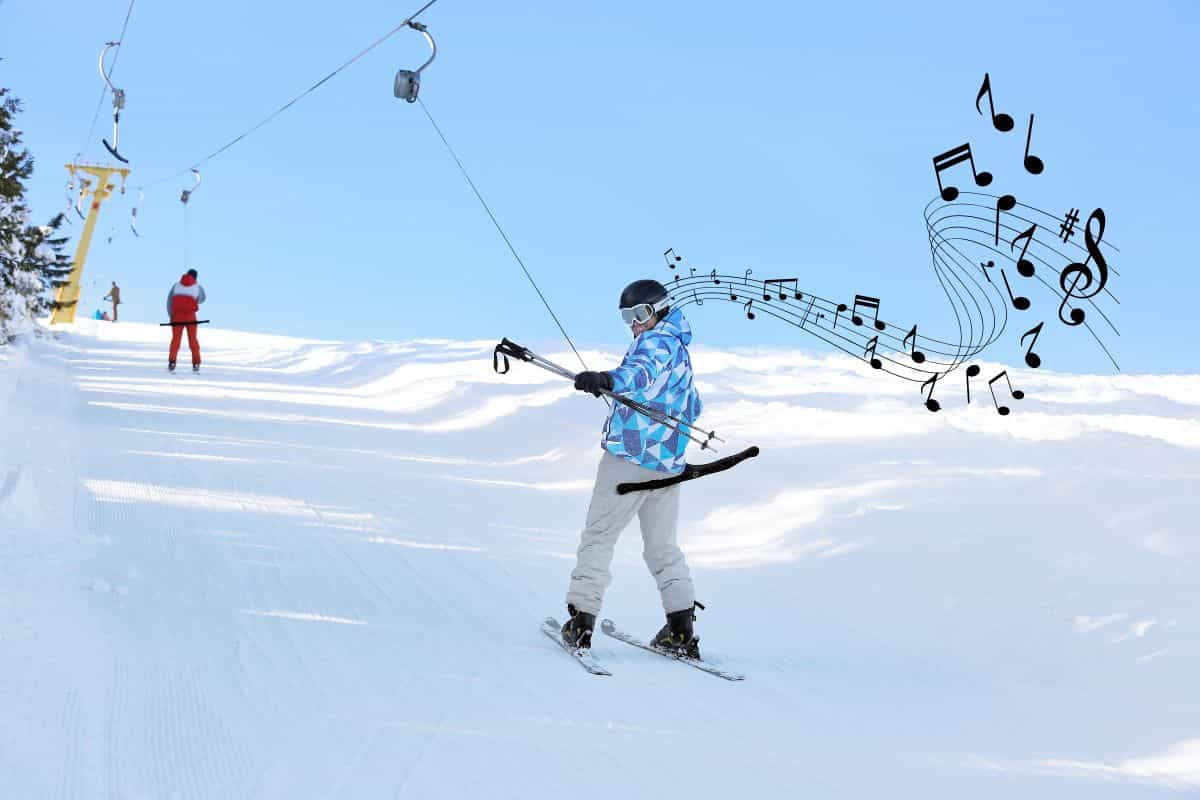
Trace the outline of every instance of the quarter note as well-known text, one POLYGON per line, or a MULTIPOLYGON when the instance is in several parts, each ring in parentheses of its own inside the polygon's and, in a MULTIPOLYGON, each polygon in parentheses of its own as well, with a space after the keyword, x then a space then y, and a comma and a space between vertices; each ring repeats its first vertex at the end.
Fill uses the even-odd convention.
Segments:
POLYGON ((751 320, 755 319, 755 316, 751 309, 754 301, 755 300, 751 299, 744 305, 744 310, 746 310, 747 318, 751 320))
POLYGON ((1017 235, 1012 241, 1010 247, 1010 251, 1014 249, 1016 241, 1022 239, 1026 240, 1019 256, 1017 265, 1018 271, 1023 277, 1033 277, 1035 273, 1035 268, 1032 262, 1025 257, 1030 244, 1034 239, 1034 234, 1037 228, 1036 222, 1028 229, 1022 233, 1017 235))
POLYGON ((1021 336, 1019 341, 1023 344, 1026 337, 1032 335, 1033 338, 1029 345, 1025 358, 1027 365, 1032 368, 1040 368, 1041 360, 1037 354, 1033 352, 1033 348, 1044 325, 1044 321, 1039 323, 1021 336))
POLYGON ((882 363, 880 359, 876 357, 876 350, 878 343, 878 336, 876 335, 869 340, 864 350, 864 359, 869 358, 869 362, 872 368, 877 369, 882 369, 882 363))
POLYGON ((925 404, 927 409, 932 412, 936 412, 940 410, 940 403, 932 397, 938 376, 936 374, 921 385, 921 391, 923 392, 926 386, 930 386, 929 391, 925 404))
POLYGON ((966 371, 966 384, 967 400, 968 404, 971 402, 970 397, 970 380, 971 378, 979 375, 981 368, 977 365, 969 365, 966 371))
POLYGON ((1025 149, 1024 164, 1025 169, 1030 173, 1036 175, 1041 174, 1044 169, 1044 164, 1041 159, 1036 156, 1032 156, 1029 152, 1034 114, 1030 114, 1030 119, 1025 149))
POLYGON ((987 270, 995 266, 994 260, 989 260, 986 263, 981 261, 980 265, 986 278, 990 284, 991 282, 990 276, 987 271, 987 270))
POLYGON ((784 279, 764 279, 764 289, 763 300, 768 301, 771 299, 768 285, 773 283, 778 284, 780 300, 786 300, 786 294, 784 290, 784 284, 789 282, 793 284, 793 293, 795 299, 802 299, 802 294, 798 290, 798 278, 788 278, 784 279))
POLYGON ((669 268, 673 270, 676 268, 676 264, 682 261, 682 257, 675 254, 673 248, 668 248, 663 254, 669 268), (673 255, 673 261, 671 260, 673 255))
POLYGON ((983 113, 980 107, 980 102, 985 94, 987 95, 993 124, 998 131, 1007 132, 1013 129, 1014 125, 1014 121, 1009 115, 1001 113, 997 115, 994 109, 993 99, 991 91, 989 74, 986 72, 982 84, 976 99, 976 105, 977 111, 981 114, 983 113))
POLYGON ((885 329, 886 324, 878 320, 878 313, 880 302, 879 298, 870 297, 861 295, 856 295, 853 305, 852 319, 852 323, 857 326, 863 325, 863 320, 857 313, 859 305, 872 310, 874 319, 873 323, 875 328, 881 331, 885 329))
POLYGON ((995 229, 994 244, 998 245, 999 241, 1000 211, 1012 211, 1016 204, 1016 198, 1012 195, 1007 194, 999 197, 996 204, 995 229))
POLYGON ((833 328, 836 329, 838 320, 840 313, 844 312, 848 309, 847 305, 843 303, 839 303, 837 307, 836 307, 834 323, 833 324, 833 328))
POLYGON ((1029 309, 1031 304, 1029 298, 1022 296, 1014 296, 1005 273, 1003 269, 1000 270, 1010 297, 1012 304, 1015 309, 1024 311, 1029 309))
POLYGON ((933 158, 935 173, 942 199, 947 202, 953 201, 959 194, 958 189, 951 185, 943 186, 941 180, 941 172, 964 161, 969 162, 976 185, 982 187, 989 185, 992 180, 992 175, 987 172, 977 172, 973 160, 969 144, 964 144, 938 155, 933 158))
POLYGON ((909 332, 902 341, 902 347, 910 338, 913 340, 911 352, 911 357, 914 362, 919 364, 925 362, 925 355, 920 351, 915 348, 917 332, 917 325, 914 324, 913 328, 909 332))
POLYGON ((1000 373, 989 381, 989 389, 991 390, 994 402, 996 405, 998 413, 1003 416, 1010 413, 1009 407, 1000 405, 995 396, 993 384, 1003 377, 1008 385, 1011 396, 1015 399, 1019 400, 1024 398, 1024 392, 1020 390, 1013 390, 1006 370, 1000 373))

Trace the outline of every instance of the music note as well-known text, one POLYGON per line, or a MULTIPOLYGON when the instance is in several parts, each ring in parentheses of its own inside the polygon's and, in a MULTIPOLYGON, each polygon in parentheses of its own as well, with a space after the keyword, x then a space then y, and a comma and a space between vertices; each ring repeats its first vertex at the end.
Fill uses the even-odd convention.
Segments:
POLYGON ((970 378, 977 376, 981 370, 978 365, 969 365, 966 371, 966 384, 967 400, 968 404, 971 402, 970 397, 970 378))
POLYGON ((1060 320, 1069 325, 1079 325, 1085 320, 1085 312, 1081 309, 1072 309, 1071 314, 1071 321, 1067 321, 1061 314, 1070 298, 1087 299, 1093 297, 1103 290, 1108 280, 1108 270, 1106 261, 1099 247, 1104 231, 1106 219, 1102 208, 1096 208, 1089 217, 1085 229, 1085 244, 1089 254, 1084 263, 1071 262, 1060 274, 1060 285, 1065 293, 1059 312, 1060 320), (1089 265, 1095 257, 1097 273, 1094 275, 1089 265), (1098 222, 1098 231, 1094 236, 1091 229, 1093 221, 1098 222), (1077 294, 1076 289, 1082 279, 1084 286, 1077 294), (1067 286, 1068 277, 1071 277, 1071 286, 1067 286), (1095 281, 1095 288, 1090 288, 1095 281))
POLYGON ((935 173, 942 199, 947 202, 953 201, 960 193, 956 187, 949 185, 943 187, 941 180, 941 171, 965 161, 969 162, 976 185, 982 187, 989 185, 992 180, 992 175, 987 172, 977 172, 973 160, 969 144, 964 144, 938 155, 933 158, 935 173))
POLYGON ((985 73, 984 79, 976 99, 976 105, 977 111, 981 114, 983 113, 980 107, 980 102, 984 95, 987 95, 993 124, 996 129, 1002 132, 1007 132, 1013 129, 1014 125, 1013 119, 1008 115, 1003 113, 998 115, 995 112, 988 73, 985 73))
POLYGON ((798 290, 798 278, 787 278, 785 279, 764 279, 764 289, 763 300, 768 301, 771 299, 768 285, 774 283, 779 285, 779 300, 786 300, 786 294, 784 290, 784 284, 791 282, 793 286, 794 299, 802 299, 802 294, 798 290))
POLYGON ((696 289, 693 289, 693 298, 694 302, 698 305, 703 305, 703 299, 698 297, 696 289))
POLYGON ((989 388, 992 394, 994 402, 1000 415, 1007 415, 1011 412, 1008 406, 1001 406, 995 396, 993 384, 1003 377, 1008 385, 1011 396, 1015 399, 1019 400, 1024 398, 1024 392, 1020 390, 1013 390, 1006 370, 1000 373, 989 381, 989 388))
POLYGON ((917 325, 914 324, 913 328, 909 332, 902 341, 902 347, 911 338, 913 341, 911 351, 911 357, 914 362, 919 364, 925 362, 925 355, 920 351, 915 348, 917 332, 917 325))
POLYGON ((848 309, 847 305, 843 303, 839 303, 836 309, 834 322, 832 327, 836 330, 838 319, 840 314, 848 309))
POLYGON ((720 285, 721 281, 717 278, 716 269, 714 268, 710 274, 710 277, 715 285, 720 285))
POLYGON ((1021 336, 1019 341, 1023 344, 1026 337, 1032 335, 1033 338, 1029 345, 1025 358, 1027 365, 1032 368, 1036 368, 1040 367, 1041 361, 1040 357, 1033 351, 1033 347, 1036 343, 1044 324, 1044 321, 1039 323, 1021 336))
POLYGON ((1033 277, 1035 273, 1035 268, 1032 262, 1025 257, 1030 244, 1034 239, 1034 234, 1037 228, 1036 222, 1028 229, 1022 233, 1017 235, 1012 241, 1010 247, 1010 251, 1014 249, 1016 241, 1022 239, 1026 239, 1022 250, 1018 258, 1018 272, 1025 277, 1033 277))
POLYGON ((1012 304, 1015 309, 1023 311, 1029 309, 1031 304, 1029 298, 1022 296, 1014 296, 1003 268, 1001 270, 1002 277, 1011 299, 1012 304))
MULTIPOLYGON (((672 263, 672 259, 668 257, 674 253, 673 248, 668 248, 664 253, 664 257, 670 270, 674 270, 676 266, 676 263, 672 263)), ((674 262, 682 262, 682 256, 674 255, 674 262)))
POLYGON ((993 260, 989 260, 985 263, 981 261, 980 265, 986 278, 990 284, 991 282, 990 276, 987 272, 987 269, 993 268, 995 264, 993 260))
POLYGON ((746 310, 747 318, 751 320, 755 319, 755 316, 751 309, 754 299, 750 299, 744 306, 744 310, 746 310))
POLYGON ((876 350, 878 343, 878 336, 876 335, 869 340, 864 350, 864 360, 870 355, 869 362, 873 369, 882 369, 882 361, 876 357, 876 350))
POLYGON ((871 297, 860 295, 856 295, 853 305, 852 323, 857 326, 862 326, 863 320, 857 313, 859 305, 873 310, 874 326, 876 329, 881 331, 885 329, 886 325, 877 318, 880 302, 878 298, 871 297))
POLYGON ((998 198, 996 205, 994 244, 998 245, 999 241, 1000 211, 1010 211, 1015 208, 1016 202, 1015 196, 1006 194, 998 198))
POLYGON ((925 387, 929 386, 929 392, 925 404, 927 409, 932 412, 936 412, 940 410, 940 403, 932 397, 938 376, 936 373, 933 377, 926 381, 921 386, 921 391, 924 391, 925 387))
POLYGON ((1029 152, 1034 114, 1031 113, 1025 149, 1024 164, 1025 169, 1032 174, 1036 175, 1041 174, 1044 169, 1044 164, 1041 159, 1036 156, 1031 156, 1029 152))

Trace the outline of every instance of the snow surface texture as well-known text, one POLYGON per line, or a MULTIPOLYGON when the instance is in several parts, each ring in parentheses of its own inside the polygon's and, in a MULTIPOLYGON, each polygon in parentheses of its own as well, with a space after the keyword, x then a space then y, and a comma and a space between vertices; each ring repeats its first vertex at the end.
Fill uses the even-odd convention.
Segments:
MULTIPOLYGON (((764 454, 730 472, 685 485, 681 533, 705 611, 697 624, 707 658, 748 678, 732 684, 597 635, 594 652, 615 676, 588 676, 537 630, 544 616, 559 616, 596 465, 604 405, 549 374, 517 362, 506 377, 491 372, 491 342, 335 343, 202 329, 204 371, 167 375, 165 328, 84 321, 58 335, 0 348, 0 788, 3 798, 605 798, 1105 798, 1176 797, 1200 791, 1199 614, 1200 376, 1074 376, 1025 371, 1013 375, 1028 397, 1001 419, 980 383, 972 406, 925 412, 915 387, 887 381, 851 359, 789 351, 692 350, 707 411, 702 422, 728 440, 723 455, 755 442, 764 454)), ((662 622, 635 525, 622 538, 604 614, 647 636, 662 622)), ((576 363, 563 346, 529 345, 563 365, 576 363)), ((592 368, 616 365, 614 350, 583 353, 592 368)))

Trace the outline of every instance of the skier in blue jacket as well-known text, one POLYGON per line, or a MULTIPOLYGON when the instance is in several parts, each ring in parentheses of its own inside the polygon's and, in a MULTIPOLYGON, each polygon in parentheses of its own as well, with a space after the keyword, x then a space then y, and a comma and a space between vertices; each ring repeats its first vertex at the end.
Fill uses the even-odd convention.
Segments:
MULTIPOLYGON (((567 597, 569 618, 561 630, 564 641, 573 647, 588 648, 604 592, 611 582, 610 566, 618 537, 634 516, 638 515, 643 538, 645 563, 657 581, 667 622, 654 639, 655 646, 699 657, 698 640, 694 633, 695 593, 686 560, 677 543, 680 485, 619 495, 615 489, 621 482, 639 482, 678 474, 685 468, 685 450, 689 439, 676 428, 654 420, 617 402, 603 430, 601 459, 567 597)), ((631 328, 634 339, 619 366, 606 372, 586 371, 576 375, 575 388, 598 395, 601 389, 613 391, 691 425, 699 416, 703 406, 693 383, 693 372, 687 346, 692 338, 690 326, 680 310, 670 308, 668 290, 655 280, 637 280, 623 290, 619 303, 622 319, 631 328)))

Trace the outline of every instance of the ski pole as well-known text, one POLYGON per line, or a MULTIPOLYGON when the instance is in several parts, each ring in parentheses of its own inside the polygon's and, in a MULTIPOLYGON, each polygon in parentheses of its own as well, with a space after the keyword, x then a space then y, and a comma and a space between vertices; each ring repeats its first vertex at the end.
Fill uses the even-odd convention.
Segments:
MULTIPOLYGON (((494 370, 499 374, 507 374, 510 368, 509 356, 538 366, 574 382, 576 374, 534 353, 528 349, 505 338, 495 348, 493 356, 494 370), (504 369, 499 368, 502 358, 504 369)), ((681 419, 659 411, 639 402, 607 390, 600 389, 600 394, 611 398, 661 424, 675 430, 700 446, 701 449, 710 449, 717 452, 709 443, 713 440, 725 442, 712 432, 707 432, 707 438, 703 440, 683 429, 688 428, 694 431, 699 429, 681 419)))

